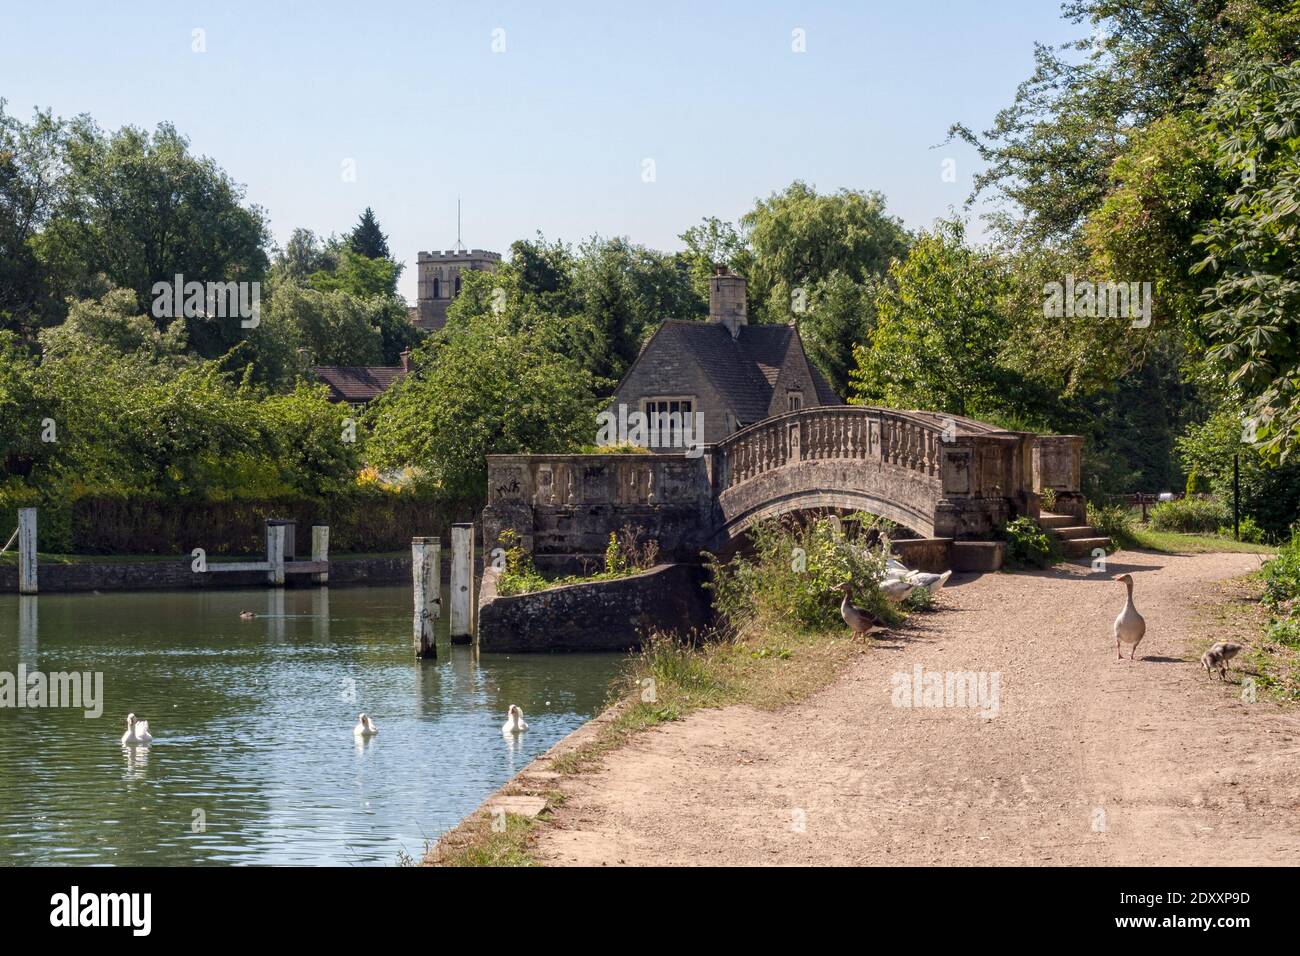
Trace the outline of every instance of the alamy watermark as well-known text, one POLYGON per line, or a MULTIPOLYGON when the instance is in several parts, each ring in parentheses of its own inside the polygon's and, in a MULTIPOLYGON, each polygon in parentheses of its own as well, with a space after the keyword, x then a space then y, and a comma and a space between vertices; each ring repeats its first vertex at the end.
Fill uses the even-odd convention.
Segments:
POLYGON ((102 672, 55 672, 47 674, 40 671, 29 671, 25 664, 19 664, 16 673, 0 670, 0 708, 60 708, 83 709, 86 720, 102 716, 104 699, 103 690, 104 676, 102 672))
POLYGON ((704 416, 702 412, 663 411, 657 412, 629 411, 627 404, 618 404, 617 413, 608 410, 597 414, 598 430, 596 444, 601 447, 629 444, 651 449, 683 448, 687 458, 698 458, 703 454, 704 434, 704 416))
POLYGON ((1128 282, 1076 280, 1074 274, 1067 274, 1064 282, 1048 282, 1043 286, 1044 299, 1043 314, 1045 318, 1131 318, 1131 328, 1146 328, 1151 324, 1152 308, 1151 282, 1128 282))
POLYGON ((184 276, 178 272, 171 283, 161 281, 154 284, 151 291, 153 295, 152 313, 155 318, 240 318, 242 328, 256 328, 260 323, 260 282, 213 282, 185 281, 184 276))
POLYGON ((926 671, 918 662, 911 673, 897 671, 891 678, 891 701, 894 707, 959 708, 978 709, 979 716, 990 719, 997 717, 1000 710, 1000 671, 988 672, 959 671, 953 672, 926 671))

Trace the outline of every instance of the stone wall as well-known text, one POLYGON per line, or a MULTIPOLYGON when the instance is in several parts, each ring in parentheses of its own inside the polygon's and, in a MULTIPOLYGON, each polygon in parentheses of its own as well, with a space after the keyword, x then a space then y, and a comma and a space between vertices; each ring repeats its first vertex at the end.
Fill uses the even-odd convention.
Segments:
MULTIPOLYGON (((194 573, 191 568, 192 558, 187 556, 173 560, 72 563, 39 563, 38 568, 38 586, 41 593, 100 591, 257 588, 267 586, 267 572, 246 572, 194 573)), ((329 586, 411 583, 411 562, 409 556, 331 559, 329 586)), ((17 592, 17 565, 0 564, 0 592, 17 592)), ((290 587, 317 586, 308 574, 286 575, 286 584, 290 587)))
POLYGON ((482 652, 625 651, 639 647, 644 635, 652 629, 682 632, 710 625, 712 607, 702 586, 707 574, 701 566, 692 564, 666 564, 642 573, 610 581, 595 581, 558 587, 530 594, 505 597, 495 596, 494 574, 485 575, 479 611, 478 639, 482 652))

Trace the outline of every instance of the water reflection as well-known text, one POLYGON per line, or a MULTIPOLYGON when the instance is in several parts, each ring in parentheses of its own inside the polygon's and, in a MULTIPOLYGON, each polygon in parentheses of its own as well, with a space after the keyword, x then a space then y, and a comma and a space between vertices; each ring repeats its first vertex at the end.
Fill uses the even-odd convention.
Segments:
POLYGON ((451 646, 441 634, 437 662, 412 659, 410 588, 311 590, 19 596, 0 594, 0 670, 14 672, 19 662, 46 670, 101 671, 105 676, 103 717, 87 720, 80 710, 0 709, 0 863, 202 864, 207 863, 392 864, 402 850, 414 856, 517 770, 599 709, 620 658, 594 655, 481 655, 471 646, 451 646), (123 749, 119 742, 128 711, 149 722, 154 744, 123 749), (507 737, 499 731, 510 703, 522 706, 531 730, 507 737), (382 730, 370 740, 355 738, 351 729, 363 709, 382 730), (251 609, 266 620, 240 620, 241 609, 251 609))

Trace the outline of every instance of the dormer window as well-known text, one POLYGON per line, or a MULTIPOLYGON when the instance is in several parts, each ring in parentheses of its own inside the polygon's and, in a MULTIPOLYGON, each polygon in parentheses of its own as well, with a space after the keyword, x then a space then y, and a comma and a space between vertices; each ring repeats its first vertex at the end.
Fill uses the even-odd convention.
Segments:
POLYGON ((802 406, 803 395, 802 391, 794 390, 787 391, 787 411, 793 412, 801 410, 802 406))

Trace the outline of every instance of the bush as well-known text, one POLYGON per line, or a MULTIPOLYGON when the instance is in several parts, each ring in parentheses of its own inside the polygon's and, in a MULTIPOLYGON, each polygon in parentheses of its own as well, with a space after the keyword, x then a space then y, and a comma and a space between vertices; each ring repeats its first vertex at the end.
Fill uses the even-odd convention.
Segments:
POLYGON ((1050 536, 1032 519, 1023 515, 1006 523, 1002 529, 1003 536, 1007 543, 1006 560, 1011 567, 1046 567, 1052 563, 1052 546, 1050 536))
POLYGON ((1089 504, 1087 510, 1087 524, 1103 535, 1110 538, 1114 549, 1130 546, 1135 543, 1132 515, 1126 506, 1118 505, 1096 506, 1089 504))
POLYGON ((1274 607, 1300 597, 1300 532, 1293 532, 1291 539, 1283 545, 1275 559, 1266 563, 1263 569, 1265 584, 1264 602, 1274 607))
POLYGON ((862 515, 846 523, 828 515, 802 525, 788 519, 763 522, 750 530, 753 557, 737 556, 725 564, 708 555, 715 611, 729 624, 737 628, 756 616, 767 615, 781 622, 795 622, 816 631, 844 627, 838 610, 843 596, 835 589, 845 581, 853 585, 852 601, 887 623, 897 623, 901 616, 878 588, 885 573, 884 546, 869 547, 865 542, 877 526, 873 517, 862 515))
POLYGON ((1231 512, 1222 501, 1212 498, 1185 498, 1180 500, 1159 503, 1150 511, 1150 525, 1154 530, 1190 534, 1216 534, 1222 525, 1231 523, 1231 512))
MULTIPOLYGON (((1267 539, 1267 533, 1258 525, 1253 517, 1249 515, 1243 515, 1240 519, 1237 533, 1242 542, 1261 544, 1267 539)), ((1217 532, 1219 536, 1227 538, 1234 538, 1234 529, 1230 522, 1220 527, 1217 532)))

